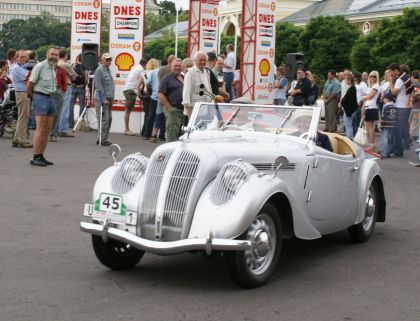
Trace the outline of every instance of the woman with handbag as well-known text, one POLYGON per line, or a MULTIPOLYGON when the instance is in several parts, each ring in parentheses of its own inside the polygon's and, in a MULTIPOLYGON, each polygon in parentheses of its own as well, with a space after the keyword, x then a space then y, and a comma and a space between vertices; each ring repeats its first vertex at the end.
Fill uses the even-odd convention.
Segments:
POLYGON ((367 130, 368 136, 369 149, 373 151, 375 149, 374 140, 374 124, 378 119, 378 111, 377 100, 380 94, 381 89, 379 83, 379 73, 376 71, 372 71, 369 75, 368 86, 369 88, 366 94, 362 99, 364 105, 362 113, 365 125, 367 130))
POLYGON ((359 107, 357 99, 357 91, 355 85, 354 76, 350 73, 346 81, 349 87, 341 101, 341 104, 344 110, 343 116, 344 120, 346 135, 349 139, 353 139, 353 120, 355 113, 359 107))

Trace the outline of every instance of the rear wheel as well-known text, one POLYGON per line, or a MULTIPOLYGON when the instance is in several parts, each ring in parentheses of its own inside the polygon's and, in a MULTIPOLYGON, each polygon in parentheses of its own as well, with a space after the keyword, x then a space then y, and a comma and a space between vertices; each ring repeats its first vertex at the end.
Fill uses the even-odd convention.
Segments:
POLYGON ((110 239, 105 243, 100 236, 92 235, 92 242, 95 254, 100 262, 105 266, 113 270, 124 270, 132 268, 137 264, 144 255, 144 251, 139 250, 129 245, 116 240, 110 239))
POLYGON ((228 252, 227 261, 229 272, 234 282, 240 286, 247 288, 254 288, 262 285, 266 283, 272 275, 278 263, 281 251, 282 241, 282 228, 279 213, 274 205, 267 203, 263 207, 245 233, 238 238, 245 239, 251 242, 251 249, 246 251, 228 252))
POLYGON ((348 230, 349 235, 351 239, 355 242, 359 243, 364 242, 368 240, 372 234, 375 226, 378 214, 379 205, 378 201, 379 199, 378 190, 375 183, 372 182, 367 193, 365 200, 365 207, 363 220, 358 224, 351 226, 348 230))

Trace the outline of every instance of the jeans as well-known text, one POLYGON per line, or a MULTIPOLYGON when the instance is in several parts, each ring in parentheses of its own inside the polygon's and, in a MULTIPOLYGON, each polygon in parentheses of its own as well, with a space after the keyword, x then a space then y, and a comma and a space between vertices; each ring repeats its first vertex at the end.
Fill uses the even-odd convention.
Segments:
POLYGON ((382 157, 386 158, 390 157, 392 144, 392 140, 394 132, 394 128, 390 128, 384 127, 382 128, 381 141, 381 146, 380 148, 382 157))
POLYGON ((343 116, 345 129, 346 135, 349 139, 353 139, 354 136, 353 131, 353 120, 355 115, 355 111, 352 115, 348 116, 347 116, 345 111, 344 110, 343 116))
POLYGON ((59 132, 63 133, 67 133, 69 126, 70 108, 70 104, 72 93, 72 87, 68 85, 66 92, 64 93, 62 111, 60 118, 59 125, 59 132))
POLYGON ((144 122, 141 131, 141 136, 146 137, 147 124, 147 120, 149 116, 150 108, 150 99, 141 99, 144 112, 144 122))
POLYGON ((353 114, 353 120, 352 124, 353 126, 353 136, 355 136, 358 130, 361 120, 361 110, 359 107, 353 114))
POLYGON ((275 99, 274 98, 273 105, 282 106, 286 104, 286 99, 275 99))
POLYGON ((229 95, 229 103, 232 99, 233 95, 232 84, 234 77, 234 72, 223 72, 223 78, 225 85, 226 90, 229 95))
POLYGON ((159 103, 156 100, 152 99, 150 101, 150 105, 149 112, 147 116, 147 120, 145 117, 145 127, 146 125, 145 131, 143 136, 147 138, 151 137, 154 124, 156 116, 157 103, 159 103))
POLYGON ((69 115, 69 127, 74 127, 74 107, 76 100, 77 96, 79 99, 79 117, 80 117, 82 113, 85 106, 85 100, 86 92, 85 87, 78 87, 72 86, 71 97, 69 115))
POLYGON ((396 108, 396 119, 394 133, 394 144, 391 152, 397 156, 403 156, 404 151, 404 147, 403 142, 404 134, 408 126, 408 121, 411 109, 407 108, 396 108))
POLYGON ((61 89, 59 88, 57 88, 55 93, 54 96, 57 112, 56 116, 54 116, 53 124, 52 126, 52 130, 50 134, 50 136, 57 136, 59 127, 59 122, 61 114, 63 102, 63 99, 64 95, 61 89))
MULTIPOLYGON (((107 141, 111 126, 112 122, 112 104, 111 105, 105 102, 103 103, 102 112, 102 125, 100 122, 100 116, 101 110, 100 106, 99 101, 96 101, 96 111, 98 126, 98 139, 99 137, 100 132, 101 134, 101 143, 107 141), (99 129, 100 124, 101 126, 101 131, 99 129)), ((114 98, 106 98, 108 99, 112 102, 114 98)))

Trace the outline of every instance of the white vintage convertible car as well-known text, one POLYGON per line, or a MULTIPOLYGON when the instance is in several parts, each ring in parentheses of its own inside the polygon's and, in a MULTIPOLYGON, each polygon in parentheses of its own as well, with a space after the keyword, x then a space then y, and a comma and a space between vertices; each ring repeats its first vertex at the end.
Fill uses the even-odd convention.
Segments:
POLYGON ((203 103, 195 106, 190 122, 179 141, 158 146, 149 159, 140 153, 134 153, 117 162, 118 146, 111 146, 115 164, 101 173, 94 186, 92 203, 84 205, 84 215, 90 220, 81 222, 81 229, 91 234, 95 253, 100 262, 110 269, 119 270, 134 267, 146 252, 162 255, 201 251, 208 256, 213 253, 224 253, 232 280, 244 287, 256 287, 265 283, 274 272, 280 256, 283 239, 294 237, 307 240, 319 238, 323 235, 346 229, 354 242, 365 242, 372 234, 376 222, 385 222, 386 207, 383 176, 376 161, 366 156, 363 150, 344 137, 330 133, 323 134, 317 130, 321 110, 317 107, 287 107, 241 104, 223 104, 203 103))

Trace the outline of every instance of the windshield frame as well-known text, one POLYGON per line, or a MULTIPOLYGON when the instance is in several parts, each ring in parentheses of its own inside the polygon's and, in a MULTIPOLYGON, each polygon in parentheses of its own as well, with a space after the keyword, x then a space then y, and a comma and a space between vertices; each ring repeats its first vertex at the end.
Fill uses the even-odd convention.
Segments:
MULTIPOLYGON (((229 103, 215 104, 211 102, 199 102, 195 104, 193 109, 192 114, 189 120, 188 125, 192 132, 196 131, 195 130, 195 125, 200 109, 202 105, 214 105, 214 108, 219 108, 219 114, 220 112, 220 107, 225 106, 232 108, 237 107, 267 108, 274 109, 272 108, 287 109, 294 109, 299 110, 312 111, 312 118, 310 123, 307 137, 301 138, 307 141, 316 139, 319 121, 320 121, 321 107, 315 106, 289 106, 281 105, 283 106, 274 105, 252 104, 235 104, 229 103)), ((276 136, 283 135, 280 133, 267 133, 265 134, 276 136)), ((209 132, 215 132, 210 130, 209 130, 209 132)), ((205 130, 201 132, 206 132, 205 130)), ((262 131, 258 133, 263 133, 262 131)))

